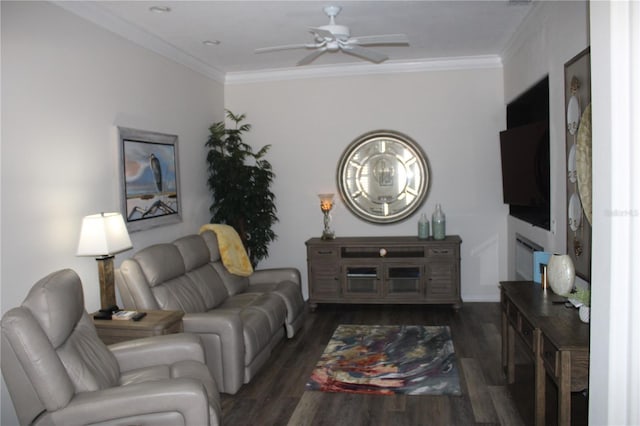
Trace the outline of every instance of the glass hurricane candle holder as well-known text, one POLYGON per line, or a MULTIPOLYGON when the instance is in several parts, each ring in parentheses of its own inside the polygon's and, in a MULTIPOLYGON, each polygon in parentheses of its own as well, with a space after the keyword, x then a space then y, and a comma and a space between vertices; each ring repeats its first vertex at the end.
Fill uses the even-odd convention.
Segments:
POLYGON ((327 194, 317 194, 320 199, 320 206, 324 217, 323 218, 324 227, 321 239, 335 239, 335 232, 331 229, 330 224, 331 217, 330 212, 333 206, 334 200, 333 201, 334 194, 331 193, 327 194))

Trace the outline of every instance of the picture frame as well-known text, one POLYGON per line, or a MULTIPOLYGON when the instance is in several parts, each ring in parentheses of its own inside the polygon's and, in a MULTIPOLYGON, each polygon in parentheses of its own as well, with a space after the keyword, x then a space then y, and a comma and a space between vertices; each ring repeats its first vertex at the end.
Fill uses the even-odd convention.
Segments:
POLYGON ((592 202, 591 197, 592 178, 591 169, 591 85, 590 62, 590 48, 588 47, 567 62, 564 67, 565 129, 565 136, 566 144, 565 148, 566 216, 567 221, 566 232, 567 253, 573 261, 576 275, 587 282, 591 282, 591 242, 592 238, 591 215, 592 202))
POLYGON ((119 141, 121 187, 121 211, 129 232, 134 232, 181 222, 182 218, 178 146, 178 136, 123 127, 118 127, 119 141))

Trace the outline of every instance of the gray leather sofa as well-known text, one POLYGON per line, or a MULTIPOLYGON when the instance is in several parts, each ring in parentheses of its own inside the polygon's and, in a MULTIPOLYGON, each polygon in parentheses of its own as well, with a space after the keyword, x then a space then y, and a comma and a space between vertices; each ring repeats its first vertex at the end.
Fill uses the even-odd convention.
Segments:
POLYGON ((99 338, 92 320, 85 310, 82 286, 79 278, 73 270, 66 269, 52 273, 35 284, 21 306, 8 311, 2 318, 2 372, 21 424, 26 425, 120 425, 137 424, 174 426, 179 425, 221 425, 221 410, 218 390, 204 362, 204 351, 198 337, 192 334, 179 334, 146 338, 105 346, 99 338))
POLYGON ((221 392, 234 394, 257 373, 270 357, 273 347, 286 336, 293 337, 302 324, 306 310, 300 287, 300 273, 294 268, 256 270, 250 277, 240 277, 228 273, 221 263, 216 236, 213 232, 207 231, 200 235, 189 235, 170 243, 153 245, 141 250, 129 259, 124 260, 116 273, 116 282, 125 308, 141 310, 179 310, 184 312, 183 323, 184 331, 199 334, 205 348, 206 362, 221 392))

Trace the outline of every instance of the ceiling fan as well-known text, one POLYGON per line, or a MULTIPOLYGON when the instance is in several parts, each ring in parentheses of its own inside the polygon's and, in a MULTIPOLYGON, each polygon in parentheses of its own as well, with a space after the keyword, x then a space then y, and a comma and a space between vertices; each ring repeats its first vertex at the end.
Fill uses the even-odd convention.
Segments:
POLYGON ((340 6, 325 6, 324 11, 330 20, 328 25, 317 27, 310 27, 310 32, 314 37, 314 43, 306 43, 276 46, 256 49, 254 53, 263 53, 283 50, 298 49, 309 49, 314 51, 298 61, 297 66, 309 64, 326 52, 335 52, 339 51, 377 63, 387 60, 389 56, 362 46, 379 45, 410 45, 407 36, 403 34, 375 35, 369 36, 351 37, 349 27, 336 24, 335 19, 342 9, 340 6))

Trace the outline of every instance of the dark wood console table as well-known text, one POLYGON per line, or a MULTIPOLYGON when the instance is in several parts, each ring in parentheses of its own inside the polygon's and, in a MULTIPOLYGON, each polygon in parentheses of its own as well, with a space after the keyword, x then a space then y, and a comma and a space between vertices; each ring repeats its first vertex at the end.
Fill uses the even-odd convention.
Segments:
POLYGON ((457 236, 448 236, 443 240, 421 240, 416 237, 404 236, 400 237, 345 237, 328 240, 313 238, 306 241, 307 251, 309 294, 309 303, 312 310, 316 308, 318 303, 453 304, 455 309, 461 306, 460 287, 460 249, 461 239, 457 236))
POLYGON ((541 426, 545 425, 545 386, 547 373, 558 388, 558 425, 562 426, 571 424, 571 392, 582 391, 588 387, 589 347, 589 325, 581 322, 575 309, 568 309, 564 305, 565 298, 555 295, 550 289, 542 290, 541 285, 531 282, 513 281, 500 283, 501 291, 502 326, 502 363, 507 375, 508 382, 513 383, 515 379, 514 357, 516 335, 527 348, 527 353, 534 359, 535 377, 535 425, 541 426))

